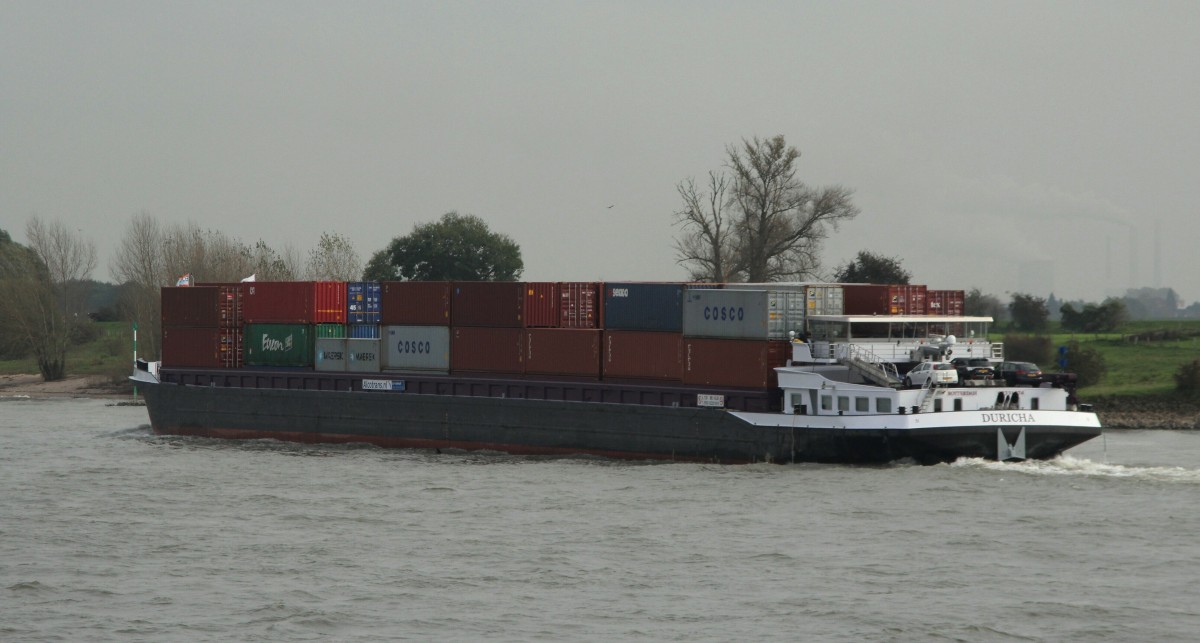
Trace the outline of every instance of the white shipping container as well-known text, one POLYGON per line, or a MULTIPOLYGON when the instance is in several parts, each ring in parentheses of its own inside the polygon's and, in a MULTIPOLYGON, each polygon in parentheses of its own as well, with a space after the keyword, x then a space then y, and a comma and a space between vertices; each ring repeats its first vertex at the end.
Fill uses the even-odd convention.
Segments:
POLYGON ((805 292, 793 290, 702 289, 688 291, 684 297, 683 330, 685 337, 700 337, 742 339, 787 339, 790 332, 802 333, 803 328, 805 292))
POLYGON ((382 357, 380 353, 381 344, 379 339, 353 338, 344 339, 347 363, 346 368, 347 372, 364 373, 375 373, 380 372, 382 365, 382 357))
POLYGON ((341 338, 317 338, 315 342, 315 367, 316 371, 335 372, 346 372, 346 340, 341 338))
POLYGON ((383 357, 382 369, 389 370, 422 371, 448 373, 450 368, 450 328, 446 326, 384 326, 382 330, 382 345, 380 351, 383 357))

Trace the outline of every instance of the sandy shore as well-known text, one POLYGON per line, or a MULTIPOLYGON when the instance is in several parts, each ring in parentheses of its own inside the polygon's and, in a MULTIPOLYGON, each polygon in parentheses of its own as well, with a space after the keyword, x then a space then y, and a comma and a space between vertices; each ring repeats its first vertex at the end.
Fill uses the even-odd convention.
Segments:
POLYGON ((39 374, 16 374, 14 375, 0 375, 0 397, 27 396, 33 398, 71 398, 75 397, 92 398, 132 399, 132 386, 124 383, 115 384, 106 376, 69 376, 63 380, 52 382, 44 382, 39 374))

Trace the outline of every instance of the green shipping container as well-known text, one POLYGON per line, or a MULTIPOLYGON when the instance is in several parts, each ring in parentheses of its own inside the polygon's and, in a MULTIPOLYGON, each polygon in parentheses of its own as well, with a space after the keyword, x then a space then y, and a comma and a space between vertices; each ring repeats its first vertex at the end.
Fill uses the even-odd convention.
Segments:
POLYGON ((342 324, 316 324, 316 339, 328 338, 343 339, 347 338, 346 326, 342 324))
POLYGON ((314 352, 314 343, 312 327, 304 324, 246 324, 243 341, 244 351, 244 363, 248 366, 278 366, 309 367, 313 366, 314 352))

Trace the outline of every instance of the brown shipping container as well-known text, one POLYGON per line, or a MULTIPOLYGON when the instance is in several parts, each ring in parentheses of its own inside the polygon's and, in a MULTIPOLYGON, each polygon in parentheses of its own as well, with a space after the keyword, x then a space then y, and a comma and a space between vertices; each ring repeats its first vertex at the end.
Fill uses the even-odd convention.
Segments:
POLYGON ((526 330, 525 345, 525 373, 530 374, 561 375, 578 376, 596 378, 600 378, 600 361, 601 331, 584 329, 534 328, 526 330))
POLYGON ((240 328, 243 324, 243 304, 242 299, 243 283, 235 282, 212 282, 196 284, 200 287, 216 287, 219 291, 217 305, 220 326, 230 328, 240 328))
POLYGON ((182 328, 190 327, 213 328, 220 326, 219 289, 215 287, 162 287, 161 292, 161 312, 162 326, 182 328))
POLYGON ((555 328, 559 326, 561 319, 560 315, 559 286, 558 282, 525 282, 524 319, 526 327, 555 328))
POLYGON ((606 330, 603 334, 602 366, 604 379, 622 380, 626 379, 643 380, 641 379, 680 381, 683 375, 682 346, 682 332, 606 330))
POLYGON ((314 312, 314 282, 248 282, 243 287, 243 310, 244 322, 248 324, 268 323, 313 324, 314 312))
POLYGON ((784 366, 791 355, 791 344, 785 340, 752 340, 697 338, 684 338, 684 384, 703 386, 724 386, 744 388, 773 388, 777 386, 777 375, 773 368, 784 366))
POLYGON ((517 328, 464 327, 453 327, 450 332, 450 367, 452 372, 478 372, 520 374, 524 372, 524 344, 525 330, 517 328))
POLYGON ((165 367, 184 367, 217 368, 224 366, 222 358, 222 330, 218 328, 178 328, 171 327, 162 329, 161 363, 165 367))
POLYGON ((450 326, 451 282, 427 282, 411 281, 409 282, 382 282, 381 287, 381 325, 450 326))
POLYGON ((927 290, 927 310, 929 315, 950 316, 963 316, 965 309, 965 290, 927 290))
POLYGON ((926 286, 917 285, 843 284, 845 315, 926 315, 926 286))
POLYGON ((603 318, 600 312, 600 304, 603 300, 600 296, 600 284, 596 282, 564 282, 559 285, 560 307, 560 319, 559 326, 563 328, 600 328, 598 321, 603 318))
POLYGON ((334 323, 345 324, 347 319, 347 282, 333 281, 314 282, 314 310, 313 323, 334 323))
POLYGON ((453 282, 451 294, 451 326, 512 327, 524 327, 523 312, 525 297, 525 290, 523 282, 453 282))

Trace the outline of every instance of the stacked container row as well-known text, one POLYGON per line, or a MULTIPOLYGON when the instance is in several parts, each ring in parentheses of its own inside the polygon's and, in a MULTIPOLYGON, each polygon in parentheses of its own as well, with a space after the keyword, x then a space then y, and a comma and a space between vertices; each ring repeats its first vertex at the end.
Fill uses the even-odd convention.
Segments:
POLYGON ((903 285, 843 284, 844 306, 845 315, 925 315, 927 310, 927 288, 923 285, 903 285))
POLYGON ((215 284, 195 287, 170 287, 161 289, 162 351, 162 363, 168 366, 214 368, 234 368, 242 366, 242 321, 243 305, 241 284, 215 284))

